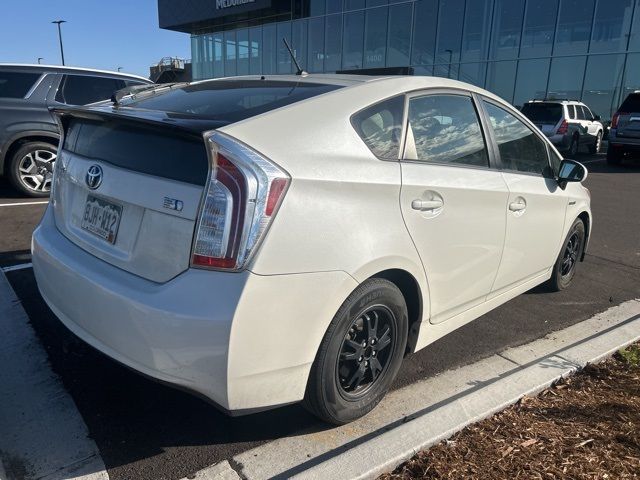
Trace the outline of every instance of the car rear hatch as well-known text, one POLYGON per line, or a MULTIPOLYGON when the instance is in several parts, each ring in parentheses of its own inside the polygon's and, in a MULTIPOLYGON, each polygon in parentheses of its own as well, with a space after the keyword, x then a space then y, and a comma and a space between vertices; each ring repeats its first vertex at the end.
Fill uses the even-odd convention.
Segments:
POLYGON ((563 108, 562 104, 556 103, 550 103, 537 102, 533 103, 528 103, 523 106, 522 113, 528 118, 547 136, 555 135, 562 122, 563 116, 563 108))
POLYGON ((64 140, 57 163, 52 198, 56 224, 61 233, 79 247, 108 263, 155 282, 166 282, 188 268, 195 225, 203 190, 209 171, 209 162, 202 134, 161 120, 162 115, 158 112, 157 119, 137 118, 97 111, 70 110, 58 111, 64 132, 64 140))
POLYGON ((623 137, 640 138, 640 93, 632 93, 624 101, 616 115, 617 123, 617 137, 623 137))

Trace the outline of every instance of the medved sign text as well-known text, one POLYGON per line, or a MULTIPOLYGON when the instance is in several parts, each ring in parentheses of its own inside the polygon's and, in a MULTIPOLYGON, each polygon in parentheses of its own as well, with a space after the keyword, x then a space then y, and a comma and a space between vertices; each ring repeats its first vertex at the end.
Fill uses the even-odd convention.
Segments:
POLYGON ((255 3, 256 0, 216 0, 216 9, 218 10, 247 4, 251 3, 255 3))

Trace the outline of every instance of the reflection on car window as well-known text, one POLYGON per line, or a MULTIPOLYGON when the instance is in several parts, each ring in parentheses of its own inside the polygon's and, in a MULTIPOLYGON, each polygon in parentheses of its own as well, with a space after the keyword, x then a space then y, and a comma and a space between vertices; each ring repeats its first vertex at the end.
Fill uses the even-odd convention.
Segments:
POLYGON ((407 132, 407 144, 405 152, 405 159, 442 163, 449 163, 488 167, 488 154, 481 130, 477 114, 470 97, 455 95, 429 95, 411 99, 409 107, 409 126, 407 132))
POLYGON ((117 79, 102 77, 97 77, 86 75, 67 75, 63 81, 63 85, 56 95, 56 101, 72 105, 85 105, 109 99, 115 91, 123 88, 124 82, 117 79))
POLYGON ((509 112, 486 101, 485 106, 491 122, 498 147, 503 168, 523 172, 540 174, 546 176, 550 174, 546 147, 542 140, 535 135, 527 126, 509 112))
POLYGON ((359 112, 352 117, 352 124, 359 135, 372 152, 375 155, 381 158, 398 160, 400 140, 402 128, 402 122, 404 107, 404 96, 399 96, 374 105, 359 112))

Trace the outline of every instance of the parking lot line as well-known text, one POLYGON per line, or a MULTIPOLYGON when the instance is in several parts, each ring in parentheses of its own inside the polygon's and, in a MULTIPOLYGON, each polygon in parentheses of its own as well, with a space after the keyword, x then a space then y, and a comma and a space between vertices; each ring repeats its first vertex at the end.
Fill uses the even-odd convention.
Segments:
POLYGON ((10 203, 0 204, 0 207, 11 207, 20 206, 37 205, 46 204, 50 202, 47 200, 46 201, 42 201, 22 202, 10 203))
POLYGON ((29 263, 25 263, 1 268, 4 273, 9 272, 26 269, 28 268, 32 268, 32 264, 30 261, 29 263))

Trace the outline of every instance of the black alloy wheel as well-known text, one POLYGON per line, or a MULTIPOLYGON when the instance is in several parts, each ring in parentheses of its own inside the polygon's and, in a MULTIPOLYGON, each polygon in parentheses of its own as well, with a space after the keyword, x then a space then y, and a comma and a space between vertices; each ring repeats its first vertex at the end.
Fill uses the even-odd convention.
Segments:
POLYGON ((586 235, 585 223, 579 218, 574 221, 563 244, 562 249, 553 268, 552 276, 547 283, 547 285, 551 291, 560 291, 566 289, 571 283, 575 275, 577 263, 581 261, 585 243, 586 235))

